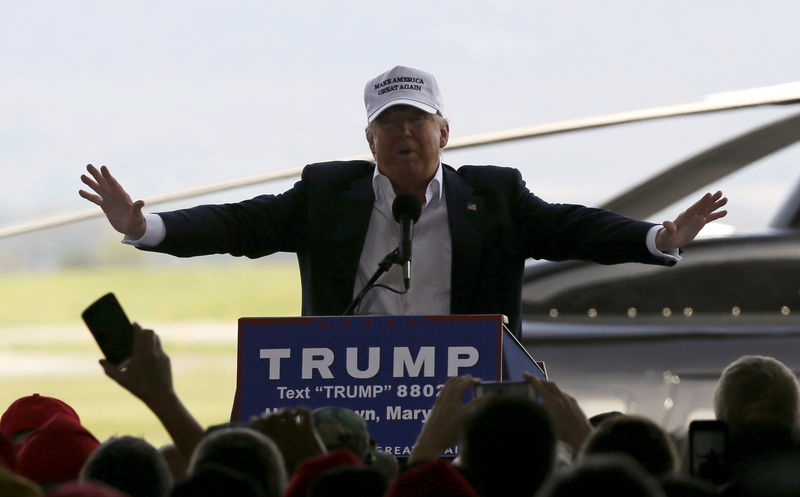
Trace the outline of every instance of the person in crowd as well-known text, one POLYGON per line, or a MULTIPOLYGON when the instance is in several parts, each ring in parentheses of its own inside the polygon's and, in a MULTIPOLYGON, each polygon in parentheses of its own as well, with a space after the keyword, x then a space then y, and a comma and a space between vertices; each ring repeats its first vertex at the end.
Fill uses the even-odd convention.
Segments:
POLYGON ((273 413, 266 414, 252 419, 249 424, 250 427, 266 436, 275 443, 283 457, 286 467, 287 474, 292 475, 300 463, 306 460, 326 453, 325 445, 322 440, 314 425, 311 412, 307 408, 300 407, 298 408, 285 408, 273 413))
POLYGON ((771 357, 752 355, 739 358, 724 369, 714 391, 713 401, 716 418, 727 423, 729 439, 728 462, 733 481, 723 487, 726 495, 748 496, 797 495, 800 491, 800 479, 796 467, 790 463, 800 461, 800 453, 798 449, 798 429, 800 421, 800 388, 793 372, 781 362, 771 357))
POLYGON ((404 286, 404 279, 410 283, 409 266, 394 265, 379 282, 399 292, 372 291, 357 310, 363 314, 502 314, 509 317, 511 331, 520 331, 521 279, 525 259, 586 259, 605 264, 632 262, 672 265, 679 261, 678 249, 692 241, 705 224, 725 216, 722 192, 708 193, 674 220, 658 225, 631 219, 611 212, 575 205, 547 203, 530 192, 517 169, 492 166, 463 166, 457 170, 441 162, 441 152, 449 141, 450 125, 444 114, 441 91, 432 73, 399 65, 368 81, 363 92, 367 115, 366 139, 375 160, 309 164, 294 187, 280 195, 264 195, 243 202, 143 215, 141 199, 134 202, 105 166, 98 169, 90 164, 80 180, 89 187, 78 194, 102 208, 113 228, 125 235, 125 241, 140 248, 184 257, 221 253, 257 258, 280 251, 297 253, 300 266, 303 315, 341 315, 364 286, 385 256, 398 247, 402 232, 392 213, 394 199, 405 193, 422 205, 409 211, 420 213, 414 229, 413 274, 426 275, 423 283, 404 286))
POLYGON ((601 422, 589 437, 583 449, 583 454, 588 455, 611 453, 622 453, 631 457, 644 469, 652 475, 658 477, 675 472, 678 467, 678 460, 677 451, 674 444, 665 431, 654 422, 641 416, 619 415, 601 422))
POLYGON ((0 430, 15 446, 20 447, 31 433, 45 424, 56 414, 61 414, 80 424, 80 418, 73 408, 62 400, 35 393, 29 396, 19 398, 9 405, 0 418, 0 430))
POLYGON ((362 467, 369 448, 369 437, 362 419, 351 411, 326 408, 318 418, 323 422, 322 431, 329 437, 333 450, 328 451, 321 435, 318 431, 316 421, 313 414, 305 408, 284 408, 275 413, 267 414, 251 420, 250 426, 271 438, 281 450, 286 461, 287 472, 292 476, 283 497, 305 497, 311 484, 322 474, 337 468, 354 467, 362 467), (343 419, 348 419, 343 425, 339 424, 343 419), (329 415, 335 412, 339 417, 329 415), (344 438, 337 435, 348 435, 344 438))
POLYGON ((327 406, 315 409, 312 413, 315 428, 323 442, 328 452, 342 448, 348 448, 363 461, 366 465, 382 474, 387 484, 396 476, 399 470, 398 460, 392 455, 376 449, 376 442, 372 439, 367 427, 366 421, 357 413, 350 409, 334 406, 327 406))
POLYGON ((698 497, 717 495, 713 487, 702 481, 678 473, 680 464, 675 445, 669 435, 652 420, 639 416, 616 413, 599 422, 587 440, 581 454, 582 458, 605 454, 623 454, 629 456, 647 472, 656 478, 667 496, 698 497))
POLYGON ((54 415, 42 426, 29 434, 17 453, 15 468, 16 472, 46 488, 77 479, 83 465, 100 443, 91 433, 69 416, 59 413, 54 415))
POLYGON ((568 454, 573 457, 581 451, 586 441, 594 429, 574 397, 561 390, 555 382, 542 379, 528 373, 523 373, 524 378, 533 386, 535 392, 543 407, 550 417, 561 445, 568 454))
POLYGON ((81 480, 98 481, 117 489, 127 494, 131 497, 167 497, 172 488, 173 481, 167 464, 160 452, 145 440, 140 438, 129 436, 122 436, 109 439, 100 445, 92 454, 83 466, 80 475, 81 480))
POLYGON ((85 462, 99 445, 99 441, 83 426, 77 413, 69 404, 59 399, 35 393, 16 400, 9 405, 0 418, 0 462, 7 461, 5 467, 14 471, 18 475, 47 489, 78 478, 81 469, 85 462))
POLYGON ((355 412, 346 408, 334 406, 327 406, 316 409, 312 412, 314 426, 324 444, 327 451, 336 450, 340 448, 346 448, 350 450, 366 464, 370 464, 374 459, 374 453, 371 442, 371 438, 365 420, 355 412))
POLYGON ((556 475, 546 483, 536 497, 595 497, 599 496, 640 497, 664 497, 665 495, 655 478, 642 469, 637 463, 627 456, 620 454, 589 455, 572 468, 564 473, 556 475))
POLYGON ((727 423, 733 449, 739 444, 752 444, 749 449, 758 450, 758 445, 771 444, 775 447, 785 446, 795 441, 800 423, 800 390, 797 379, 793 372, 782 363, 774 358, 762 356, 743 356, 726 367, 723 371, 715 389, 713 400, 716 418, 727 423))
MULTIPOLYGON (((267 466, 273 469, 261 488, 267 497, 280 494, 286 485, 286 474, 292 474, 300 463, 326 455, 325 446, 313 425, 311 413, 305 409, 285 409, 253 419, 247 427, 222 427, 212 430, 206 437, 203 429, 180 400, 173 388, 170 361, 155 333, 134 324, 134 342, 132 355, 123 369, 103 360, 99 361, 106 374, 146 404, 160 420, 170 434, 182 457, 189 461, 189 475, 193 475, 208 463, 221 464, 215 457, 220 454, 235 453, 239 444, 243 447, 242 461, 249 458, 243 454, 248 450, 252 449, 261 455, 250 455, 250 460, 256 465, 252 467, 251 476, 267 466), (280 460, 281 471, 275 473, 273 466, 280 460), (282 490, 276 494, 277 487, 282 490)), ((313 466, 315 476, 329 467, 317 470, 317 466, 313 466)), ((234 465, 234 471, 245 467, 243 463, 234 465)), ((311 481, 306 470, 304 478, 311 481)), ((362 462, 354 454, 355 461, 362 462)))
POLYGON ((190 461, 188 470, 190 475, 194 475, 209 464, 225 467, 243 474, 259 484, 265 497, 279 497, 283 494, 287 484, 287 474, 285 469, 283 456, 274 442, 266 436, 251 428, 245 427, 231 427, 217 430, 205 437, 198 445, 190 461))
POLYGON ((190 460, 195 448, 203 437, 204 430, 177 395, 173 385, 170 360, 161 345, 159 337, 151 330, 141 328, 139 324, 133 323, 133 353, 123 369, 102 358, 100 363, 106 375, 112 379, 139 399, 156 415, 169 434, 184 460, 190 460))
POLYGON ((306 497, 311 486, 317 478, 326 473, 337 469, 348 468, 359 468, 364 466, 363 462, 348 449, 338 449, 323 454, 310 457, 305 459, 297 465, 293 473, 287 489, 282 497, 306 497))
MULTIPOLYGON (((466 404, 462 403, 465 393, 479 381, 469 376, 450 378, 441 390, 413 448, 409 461, 410 465, 435 462, 444 450, 460 442, 459 455, 461 469, 481 497, 508 496, 531 496, 554 468, 555 458, 556 432, 546 411, 531 399, 499 396, 472 400, 466 404)), ((433 466, 426 466, 432 471, 437 469, 433 466)))
POLYGON ((547 412, 529 399, 498 397, 487 401, 475 409, 465 422, 461 451, 462 469, 480 494, 485 497, 524 497, 532 495, 554 468, 556 435, 547 412))

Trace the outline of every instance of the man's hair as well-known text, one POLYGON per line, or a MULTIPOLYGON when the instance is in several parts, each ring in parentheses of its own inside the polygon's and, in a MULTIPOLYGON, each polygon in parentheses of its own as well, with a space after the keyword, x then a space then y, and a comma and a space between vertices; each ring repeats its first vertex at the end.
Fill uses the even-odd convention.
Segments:
POLYGON ((194 475, 203 469, 207 464, 217 464, 246 475, 260 483, 266 497, 280 497, 286 488, 287 476, 282 455, 274 442, 264 435, 250 428, 236 428, 222 428, 211 433, 202 440, 196 449, 189 465, 189 474, 194 475))
POLYGON ((537 497, 584 497, 607 496, 643 497, 663 497, 665 494, 655 478, 647 473, 634 461, 627 456, 620 454, 606 454, 587 457, 568 471, 550 480, 544 487, 537 497))
POLYGON ((646 418, 638 416, 619 415, 607 419, 599 424, 588 440, 584 449, 584 454, 622 453, 628 455, 640 464, 643 469, 656 476, 671 472, 677 469, 677 452, 673 443, 665 431, 652 421, 646 418))
POLYGON ((718 381, 714 395, 714 408, 717 419, 726 421, 734 434, 748 424, 769 425, 792 430, 797 426, 800 409, 800 392, 797 379, 790 369, 774 358, 762 356, 743 356, 726 367, 718 381))
POLYGON ((533 495, 553 468, 556 440, 555 433, 547 413, 532 401, 525 399, 506 397, 491 398, 470 414, 465 424, 461 456, 466 474, 482 496, 501 496, 508 497, 533 495))
POLYGON ((128 436, 110 439, 99 446, 88 459, 83 467, 80 475, 82 480, 89 480, 98 481, 117 489, 131 497, 164 497, 168 495, 172 486, 172 478, 168 467, 160 452, 144 439, 128 436))

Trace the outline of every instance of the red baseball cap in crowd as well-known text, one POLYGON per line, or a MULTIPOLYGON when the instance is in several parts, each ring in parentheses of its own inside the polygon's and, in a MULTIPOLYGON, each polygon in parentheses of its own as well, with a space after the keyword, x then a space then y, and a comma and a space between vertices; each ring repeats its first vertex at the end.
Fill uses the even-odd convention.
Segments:
POLYGON ((13 441, 14 434, 24 430, 34 430, 39 428, 49 421, 52 416, 59 413, 72 419, 80 425, 80 420, 74 409, 64 402, 58 399, 36 394, 18 399, 9 406, 0 418, 0 430, 8 439, 13 441))
POLYGON ((388 497, 438 497, 442 496, 459 497, 478 497, 478 493, 465 477, 448 462, 443 459, 438 461, 419 465, 404 472, 396 478, 384 495, 388 497))
POLYGON ((77 479, 84 463, 92 453, 100 444, 94 436, 71 417, 61 414, 55 414, 45 425, 33 432, 19 448, 17 452, 15 469, 17 473, 39 484, 49 484, 66 482, 77 479))

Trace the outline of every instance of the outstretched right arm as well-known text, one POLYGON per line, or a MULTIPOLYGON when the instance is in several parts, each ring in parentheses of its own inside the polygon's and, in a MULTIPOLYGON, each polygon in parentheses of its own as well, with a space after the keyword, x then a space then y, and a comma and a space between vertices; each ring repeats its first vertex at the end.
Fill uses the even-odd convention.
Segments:
POLYGON ((94 193, 83 190, 78 191, 80 196, 101 207, 113 228, 132 240, 137 240, 144 235, 146 227, 145 219, 142 213, 143 201, 139 200, 133 202, 128 194, 110 173, 106 166, 102 166, 99 170, 89 163, 87 170, 91 176, 81 175, 81 181, 89 187, 94 193))

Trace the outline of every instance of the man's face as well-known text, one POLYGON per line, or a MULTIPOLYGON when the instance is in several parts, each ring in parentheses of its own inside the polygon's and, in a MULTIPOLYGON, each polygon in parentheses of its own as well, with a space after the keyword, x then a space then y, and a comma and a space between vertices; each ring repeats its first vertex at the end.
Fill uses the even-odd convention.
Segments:
POLYGON ((446 120, 435 114, 430 114, 417 108, 405 105, 396 105, 384 111, 368 126, 366 133, 368 142, 381 172, 389 178, 397 193, 406 192, 415 193, 424 188, 433 176, 438 165, 440 151, 447 143, 449 135, 449 126, 446 120))

